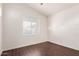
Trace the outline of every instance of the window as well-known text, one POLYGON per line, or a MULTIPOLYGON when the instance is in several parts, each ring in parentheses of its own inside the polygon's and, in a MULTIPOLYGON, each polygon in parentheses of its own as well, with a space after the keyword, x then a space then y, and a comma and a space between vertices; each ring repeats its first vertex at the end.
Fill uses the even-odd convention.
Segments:
POLYGON ((33 35, 38 34, 39 30, 40 25, 39 27, 39 21, 36 19, 32 17, 26 17, 23 21, 23 34, 26 35, 33 35))

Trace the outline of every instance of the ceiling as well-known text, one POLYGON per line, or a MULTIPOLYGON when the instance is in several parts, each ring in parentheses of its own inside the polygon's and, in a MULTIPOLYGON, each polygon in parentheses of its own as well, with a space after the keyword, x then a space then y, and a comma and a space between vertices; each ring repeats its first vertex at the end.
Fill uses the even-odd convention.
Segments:
POLYGON ((43 3, 43 5, 42 5, 39 3, 28 3, 27 5, 35 9, 41 13, 47 16, 49 16, 56 13, 64 10, 70 8, 74 6, 79 5, 78 3, 43 3))

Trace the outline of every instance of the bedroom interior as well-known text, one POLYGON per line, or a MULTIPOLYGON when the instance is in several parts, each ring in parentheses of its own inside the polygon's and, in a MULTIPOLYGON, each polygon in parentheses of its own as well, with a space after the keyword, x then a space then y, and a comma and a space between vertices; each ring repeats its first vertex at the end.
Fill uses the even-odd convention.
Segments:
POLYGON ((3 56, 79 56, 79 3, 3 3, 1 4, 0 2, 0 55, 3 56))

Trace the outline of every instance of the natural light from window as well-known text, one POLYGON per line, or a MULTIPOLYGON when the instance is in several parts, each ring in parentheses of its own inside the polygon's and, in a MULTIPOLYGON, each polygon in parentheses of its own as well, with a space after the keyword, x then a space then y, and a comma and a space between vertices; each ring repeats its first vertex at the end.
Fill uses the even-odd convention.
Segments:
POLYGON ((36 19, 32 18, 28 18, 30 17, 26 18, 27 19, 23 20, 23 34, 26 35, 34 35, 38 33, 39 31, 39 23, 36 19))

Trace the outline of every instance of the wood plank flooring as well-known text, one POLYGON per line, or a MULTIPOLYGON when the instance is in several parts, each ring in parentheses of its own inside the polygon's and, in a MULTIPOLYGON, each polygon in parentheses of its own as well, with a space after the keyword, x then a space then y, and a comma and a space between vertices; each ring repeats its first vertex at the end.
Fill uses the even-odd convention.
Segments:
POLYGON ((29 46, 19 48, 6 51, 3 51, 2 56, 79 56, 79 51, 72 49, 62 46, 52 43, 48 42, 43 42, 45 43, 41 43, 29 46))

